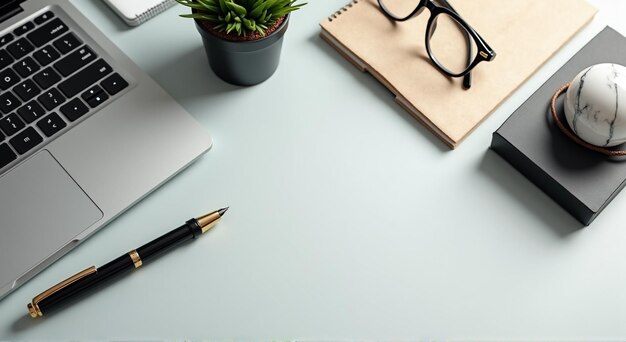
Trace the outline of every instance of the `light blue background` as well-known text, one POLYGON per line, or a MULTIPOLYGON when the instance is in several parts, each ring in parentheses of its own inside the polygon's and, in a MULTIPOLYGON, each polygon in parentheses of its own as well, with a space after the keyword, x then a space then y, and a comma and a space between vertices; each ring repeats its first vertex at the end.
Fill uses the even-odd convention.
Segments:
POLYGON ((318 37, 318 23, 347 0, 314 0, 292 16, 278 71, 269 81, 252 88, 237 88, 224 83, 211 74, 193 22, 176 17, 185 10, 177 7, 136 28, 129 28, 98 0, 73 0, 74 4, 173 96, 214 135, 214 148, 202 159, 0 303, 0 339, 151 339, 168 338, 257 339, 438 339, 617 339, 626 337, 626 229, 624 225, 626 194, 619 195, 590 228, 578 230, 582 226, 493 152, 487 151, 492 133, 539 86, 606 23, 626 34, 626 1, 591 0, 601 9, 596 19, 498 109, 454 152, 448 148, 395 104, 390 93, 367 74, 360 73, 318 37), (88 266, 102 264, 197 215, 229 204, 231 209, 218 227, 193 245, 179 249, 66 310, 36 321, 26 316, 26 303, 42 290, 88 266))

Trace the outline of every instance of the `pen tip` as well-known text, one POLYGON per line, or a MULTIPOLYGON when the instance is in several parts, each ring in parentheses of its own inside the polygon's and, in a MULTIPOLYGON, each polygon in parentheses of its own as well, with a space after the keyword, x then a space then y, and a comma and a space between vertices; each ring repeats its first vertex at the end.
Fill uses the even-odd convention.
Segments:
POLYGON ((223 216, 225 213, 229 208, 230 207, 224 207, 226 208, 219 209, 218 212, 221 215, 219 216, 223 216))

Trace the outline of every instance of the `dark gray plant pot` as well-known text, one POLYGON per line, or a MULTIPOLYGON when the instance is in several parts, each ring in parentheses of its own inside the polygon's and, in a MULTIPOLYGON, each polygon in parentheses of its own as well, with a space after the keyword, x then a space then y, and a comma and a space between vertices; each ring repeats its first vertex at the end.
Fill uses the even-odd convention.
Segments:
POLYGON ((225 81, 232 84, 246 86, 254 85, 262 82, 269 78, 276 70, 279 63, 282 45, 283 37, 288 27, 289 15, 287 15, 281 26, 269 35, 261 39, 252 41, 228 41, 221 38, 208 31, 196 20, 196 27, 203 39, 203 42, 210 65, 215 74, 225 81))

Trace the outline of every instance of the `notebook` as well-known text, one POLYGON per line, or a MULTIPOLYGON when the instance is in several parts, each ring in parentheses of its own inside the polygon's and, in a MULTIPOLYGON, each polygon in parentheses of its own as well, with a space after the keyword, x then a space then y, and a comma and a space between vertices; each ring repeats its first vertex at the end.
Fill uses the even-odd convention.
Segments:
POLYGON ((498 53, 494 61, 481 63, 472 71, 473 79, 472 87, 468 90, 463 90, 461 78, 453 79, 447 78, 432 65, 425 48, 425 31, 430 13, 426 11, 408 21, 399 23, 390 21, 381 13, 376 0, 354 0, 320 23, 322 38, 359 69, 372 75, 395 95, 396 102, 420 121, 453 149, 504 100, 593 18, 597 10, 584 0, 517 0, 513 1, 491 0, 449 0, 458 12, 485 40, 498 53))
POLYGON ((104 0, 129 26, 137 26, 164 11, 175 4, 175 0, 104 0))

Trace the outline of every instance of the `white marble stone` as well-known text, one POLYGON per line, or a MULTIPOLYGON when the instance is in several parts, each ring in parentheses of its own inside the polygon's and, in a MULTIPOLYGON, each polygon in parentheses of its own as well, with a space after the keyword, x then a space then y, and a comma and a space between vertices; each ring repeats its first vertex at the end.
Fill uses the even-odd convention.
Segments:
POLYGON ((575 77, 566 93, 565 106, 565 114, 570 128, 583 140, 593 145, 607 147, 615 146, 626 142, 626 66, 606 63, 594 65, 582 71, 575 77))

